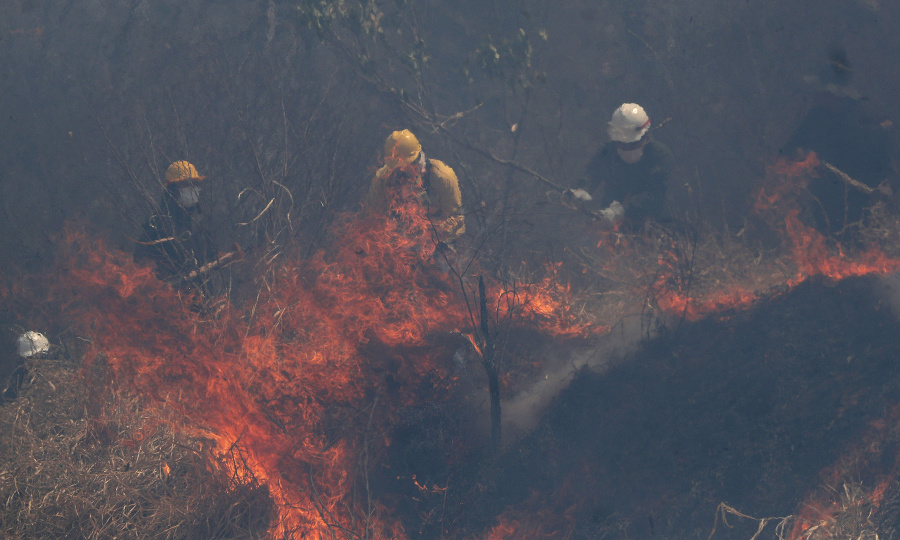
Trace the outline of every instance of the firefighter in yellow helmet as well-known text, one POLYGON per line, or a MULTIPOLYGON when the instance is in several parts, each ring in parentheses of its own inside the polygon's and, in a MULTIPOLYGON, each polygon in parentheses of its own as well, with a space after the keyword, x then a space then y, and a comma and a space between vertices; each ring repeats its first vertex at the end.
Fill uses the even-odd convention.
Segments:
POLYGON ((426 206, 429 216, 435 225, 440 241, 449 245, 465 233, 465 226, 460 188, 456 174, 450 167, 440 160, 427 158, 418 140, 413 133, 406 129, 401 131, 395 131, 388 136, 384 145, 384 164, 376 173, 364 203, 366 209, 373 212, 386 212, 393 195, 392 191, 402 185, 419 187, 422 191, 420 199, 426 206))
POLYGON ((194 165, 182 160, 171 163, 165 173, 165 187, 158 210, 142 225, 142 232, 136 247, 134 257, 137 262, 154 262, 160 279, 168 280, 184 278, 215 259, 217 252, 211 235, 199 224, 201 186, 205 176, 200 175, 194 165))

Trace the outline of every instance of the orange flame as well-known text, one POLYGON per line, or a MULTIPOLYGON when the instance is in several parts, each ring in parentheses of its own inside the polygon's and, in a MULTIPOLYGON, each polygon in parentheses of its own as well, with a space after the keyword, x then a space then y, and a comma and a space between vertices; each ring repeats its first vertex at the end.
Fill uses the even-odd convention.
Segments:
POLYGON ((754 210, 767 218, 774 228, 782 232, 789 261, 795 272, 782 286, 759 290, 734 283, 725 289, 705 291, 700 295, 693 297, 665 286, 671 274, 664 272, 653 287, 662 293, 658 299, 659 307, 666 312, 682 314, 689 320, 695 320, 725 310, 749 306, 761 298, 780 293, 785 288, 791 288, 817 275, 835 281, 850 277, 888 273, 900 270, 900 259, 890 258, 875 246, 849 256, 839 244, 829 248, 829 240, 812 227, 803 223, 800 217, 799 198, 811 178, 819 176, 820 161, 815 153, 808 153, 800 161, 780 160, 769 168, 769 179, 754 197, 754 210))
POLYGON ((579 476, 567 478, 548 497, 534 490, 521 504, 508 507, 497 519, 496 524, 489 529, 484 536, 485 540, 499 540, 525 538, 532 539, 547 539, 566 538, 571 536, 576 524, 576 515, 581 507, 590 500, 582 493, 578 495, 575 491, 590 492, 597 487, 592 482, 589 467, 582 467, 579 471, 579 476), (579 489, 574 488, 576 484, 591 484, 589 489, 586 485, 581 485, 579 489))
MULTIPOLYGON (((471 318, 458 287, 430 261, 434 248, 429 220, 411 192, 402 191, 387 215, 347 220, 336 230, 333 250, 277 268, 254 303, 244 310, 228 307, 212 316, 203 314, 201 299, 159 282, 150 268, 136 267, 126 254, 113 251, 82 233, 68 232, 61 264, 42 303, 52 306, 54 320, 74 326, 93 339, 86 358, 108 367, 109 385, 127 385, 140 394, 181 432, 210 440, 214 462, 236 475, 249 474, 266 486, 279 512, 269 531, 273 537, 325 537, 336 528, 363 527, 369 536, 405 538, 402 525, 374 501, 374 515, 353 498, 354 471, 361 452, 360 434, 374 418, 374 429, 384 432, 393 407, 416 400, 441 399, 443 388, 453 383, 442 363, 453 354, 431 345, 431 337, 466 327, 471 318), (238 450, 246 470, 228 460, 238 450), (179 411, 176 420, 162 409, 179 411)), ((549 283, 512 290, 490 286, 499 315, 514 314, 513 324, 544 325, 544 331, 572 335, 592 330, 573 321, 565 304, 566 289, 549 283)), ((370 455, 383 451, 372 440, 388 443, 382 436, 368 441, 370 455)), ((4 302, 25 291, 4 292, 4 302)))
POLYGON ((826 481, 826 488, 823 494, 814 494, 802 505, 791 532, 789 540, 801 540, 814 527, 829 532, 841 512, 847 509, 847 504, 858 507, 863 505, 875 512, 883 502, 887 490, 894 482, 900 472, 900 456, 884 456, 894 446, 883 444, 886 439, 895 437, 900 427, 900 404, 895 404, 883 418, 871 422, 867 431, 862 435, 858 444, 846 451, 844 456, 838 463, 822 472, 822 476, 826 481), (875 478, 874 487, 866 491, 860 491, 853 500, 841 500, 842 487, 852 482, 858 482, 861 477, 875 478), (883 464, 891 462, 892 457, 893 463, 887 467, 883 464))
POLYGON ((683 314, 688 321, 696 321, 715 313, 720 313, 728 310, 750 305, 761 297, 759 292, 736 286, 729 290, 721 291, 714 291, 706 298, 696 299, 689 296, 672 291, 668 291, 658 299, 659 306, 662 310, 670 313, 683 314))
POLYGON ((792 287, 810 277, 820 275, 835 281, 855 276, 890 273, 900 268, 900 260, 888 258, 880 249, 875 247, 851 257, 844 253, 840 245, 830 250, 826 239, 822 234, 801 221, 798 200, 800 191, 805 188, 810 178, 818 176, 820 163, 815 153, 810 153, 800 162, 780 161, 771 168, 777 182, 770 183, 772 191, 766 196, 765 189, 759 191, 755 207, 760 211, 770 211, 781 208, 780 212, 783 216, 783 230, 789 242, 791 257, 797 269, 796 276, 787 283, 792 287))

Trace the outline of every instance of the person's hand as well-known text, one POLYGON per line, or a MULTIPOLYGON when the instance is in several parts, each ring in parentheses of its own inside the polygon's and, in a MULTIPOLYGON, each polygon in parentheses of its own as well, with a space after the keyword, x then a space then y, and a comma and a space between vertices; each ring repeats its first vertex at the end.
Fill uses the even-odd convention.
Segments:
POLYGON ((625 212, 623 207, 619 201, 613 201, 607 208, 603 209, 598 212, 600 218, 609 224, 609 225, 614 227, 621 223, 624 218, 625 212))
POLYGON ((580 188, 575 189, 566 189, 562 191, 559 201, 565 206, 573 210, 585 212, 590 212, 589 208, 592 198, 588 192, 580 188))
POLYGON ((580 188, 575 189, 568 189, 564 190, 563 195, 564 199, 575 201, 588 202, 592 200, 592 196, 588 192, 580 188))

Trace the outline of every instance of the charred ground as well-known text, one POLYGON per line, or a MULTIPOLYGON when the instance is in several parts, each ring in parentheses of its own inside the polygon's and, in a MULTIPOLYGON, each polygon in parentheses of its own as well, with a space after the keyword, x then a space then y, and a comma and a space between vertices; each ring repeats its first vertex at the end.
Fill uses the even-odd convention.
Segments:
MULTIPOLYGON (((409 495, 413 506, 426 511, 413 520, 424 537, 466 537, 490 527, 506 507, 521 508, 515 519, 536 528, 543 520, 560 520, 552 526, 567 538, 692 538, 709 536, 719 502, 725 502, 753 517, 787 516, 798 510, 798 493, 813 493, 827 485, 840 490, 832 475, 846 473, 870 489, 892 473, 898 440, 892 433, 873 455, 858 446, 869 429, 887 416, 900 395, 896 387, 898 338, 892 310, 873 289, 872 279, 853 279, 836 284, 815 279, 746 313, 731 313, 686 325, 648 343, 622 363, 601 374, 584 369, 556 400, 535 432, 511 444, 501 455, 491 456, 486 449, 461 458, 455 440, 463 423, 449 411, 412 411, 397 430, 391 472, 405 478, 416 474, 423 484, 448 488, 434 494, 425 489, 409 495)), ((896 505, 893 501, 872 517, 871 525, 884 539, 894 534, 896 505)), ((750 538, 758 523, 732 518, 734 531, 722 526, 715 538, 750 538)), ((774 537, 774 522, 765 533, 774 537)))

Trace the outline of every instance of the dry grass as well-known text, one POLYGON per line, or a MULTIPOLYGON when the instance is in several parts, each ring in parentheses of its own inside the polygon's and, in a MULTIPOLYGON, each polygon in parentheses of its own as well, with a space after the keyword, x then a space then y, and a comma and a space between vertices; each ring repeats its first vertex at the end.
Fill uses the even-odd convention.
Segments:
POLYGON ((897 538, 897 519, 900 512, 900 493, 896 484, 889 487, 882 498, 875 490, 860 483, 845 483, 840 490, 829 489, 831 504, 826 508, 807 506, 801 507, 801 516, 753 518, 724 503, 720 504, 716 512, 716 520, 708 540, 727 536, 727 531, 742 522, 755 523, 756 531, 748 539, 773 538, 780 540, 889 540, 897 538))
POLYGON ((29 360, 29 375, 18 399, 0 407, 0 528, 8 538, 167 538, 258 538, 265 534, 272 516, 272 504, 266 490, 254 481, 238 480, 212 465, 202 441, 175 435, 161 418, 150 416, 135 398, 112 392, 96 396, 97 379, 90 386, 75 365, 51 353, 50 358, 29 360))
POLYGON ((872 490, 860 484, 844 484, 842 490, 834 493, 835 508, 830 512, 813 512, 813 518, 803 525, 808 526, 799 536, 795 536, 796 540, 825 540, 836 539, 859 540, 889 540, 897 537, 896 524, 898 505, 896 486, 886 502, 874 497, 872 490))
MULTIPOLYGON (((765 250, 741 236, 706 229, 690 233, 676 232, 651 224, 644 233, 637 235, 610 234, 598 247, 582 248, 577 254, 581 274, 565 276, 572 279, 575 296, 572 302, 597 323, 614 325, 624 318, 638 316, 653 319, 675 298, 688 299, 693 307, 701 309, 708 304, 710 310, 720 313, 732 307, 750 307, 747 302, 741 300, 741 294, 748 299, 765 297, 783 291, 788 281, 796 275, 796 270, 786 256, 777 249, 765 250)), ((669 307, 669 316, 677 316, 680 312, 669 307)))

